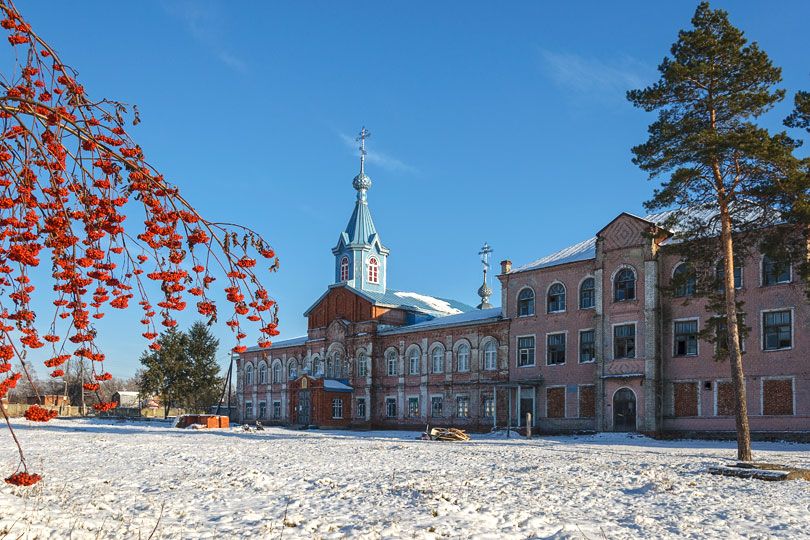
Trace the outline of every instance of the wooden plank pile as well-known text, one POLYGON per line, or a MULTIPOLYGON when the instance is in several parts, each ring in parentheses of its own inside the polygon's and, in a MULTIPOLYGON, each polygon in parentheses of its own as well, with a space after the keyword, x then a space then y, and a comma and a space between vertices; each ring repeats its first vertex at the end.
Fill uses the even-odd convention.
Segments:
POLYGON ((735 477, 740 478, 750 478, 768 481, 781 481, 802 479, 810 481, 810 470, 786 466, 767 463, 747 462, 739 462, 734 465, 727 466, 723 465, 709 468, 708 471, 711 474, 735 477))
POLYGON ((463 430, 455 428, 432 428, 429 432, 430 440, 447 441, 469 441, 470 439, 469 435, 463 430))

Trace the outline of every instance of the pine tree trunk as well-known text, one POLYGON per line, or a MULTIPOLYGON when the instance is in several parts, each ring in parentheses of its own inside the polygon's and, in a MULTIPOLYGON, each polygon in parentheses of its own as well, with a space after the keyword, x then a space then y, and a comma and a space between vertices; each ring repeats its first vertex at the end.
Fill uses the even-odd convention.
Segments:
POLYGON ((737 459, 743 461, 752 461, 749 420, 747 410, 747 395, 742 360, 742 352, 740 346, 735 284, 734 279, 734 259, 731 221, 728 208, 721 196, 720 206, 721 228, 721 246, 724 262, 724 276, 725 310, 728 346, 732 376, 735 393, 735 410, 738 454, 737 459))

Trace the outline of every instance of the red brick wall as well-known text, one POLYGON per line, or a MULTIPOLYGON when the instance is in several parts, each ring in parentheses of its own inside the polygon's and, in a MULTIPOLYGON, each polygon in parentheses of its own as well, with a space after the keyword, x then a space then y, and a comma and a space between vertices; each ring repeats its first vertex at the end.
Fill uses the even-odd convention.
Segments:
POLYGON ((793 397, 792 380, 788 379, 777 379, 775 380, 764 380, 762 384, 763 388, 763 415, 793 415, 793 397))
POLYGON ((678 417, 689 416, 698 416, 698 384, 693 382, 681 382, 673 384, 674 390, 674 415, 678 417))

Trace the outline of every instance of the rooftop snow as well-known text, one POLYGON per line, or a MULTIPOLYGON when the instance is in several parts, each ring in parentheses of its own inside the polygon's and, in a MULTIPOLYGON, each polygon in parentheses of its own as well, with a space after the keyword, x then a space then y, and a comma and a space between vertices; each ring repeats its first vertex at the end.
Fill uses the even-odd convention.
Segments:
POLYGON ((308 340, 308 336, 302 336, 294 338, 278 341, 273 341, 271 347, 265 348, 258 346, 249 347, 245 352, 254 352, 262 350, 271 349, 269 348, 276 349, 295 346, 299 346, 305 344, 308 340))
POLYGON ((419 331, 425 329, 450 326, 462 325, 476 323, 491 319, 495 320, 501 318, 502 312, 500 307, 479 310, 478 309, 471 311, 437 318, 402 327, 395 327, 378 332, 381 335, 386 335, 419 331))
POLYGON ((324 379, 324 389, 330 391, 349 392, 354 391, 352 387, 337 380, 331 379, 324 379))
POLYGON ((393 292, 394 295, 401 298, 411 298, 419 301, 427 305, 434 311, 450 314, 455 314, 464 313, 460 309, 452 307, 451 306, 448 301, 441 299, 413 292, 393 292))
POLYGON ((554 253, 512 270, 512 272, 518 272, 554 266, 574 262, 587 260, 595 258, 595 250, 596 238, 594 237, 563 249, 554 253))

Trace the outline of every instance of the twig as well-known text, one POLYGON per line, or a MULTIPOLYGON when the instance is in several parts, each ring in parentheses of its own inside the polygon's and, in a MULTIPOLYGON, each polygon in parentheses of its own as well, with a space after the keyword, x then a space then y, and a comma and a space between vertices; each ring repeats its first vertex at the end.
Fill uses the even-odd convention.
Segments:
POLYGON ((156 523, 147 540, 151 540, 153 537, 161 521, 163 513, 165 506, 165 501, 162 502, 160 513, 156 523))

